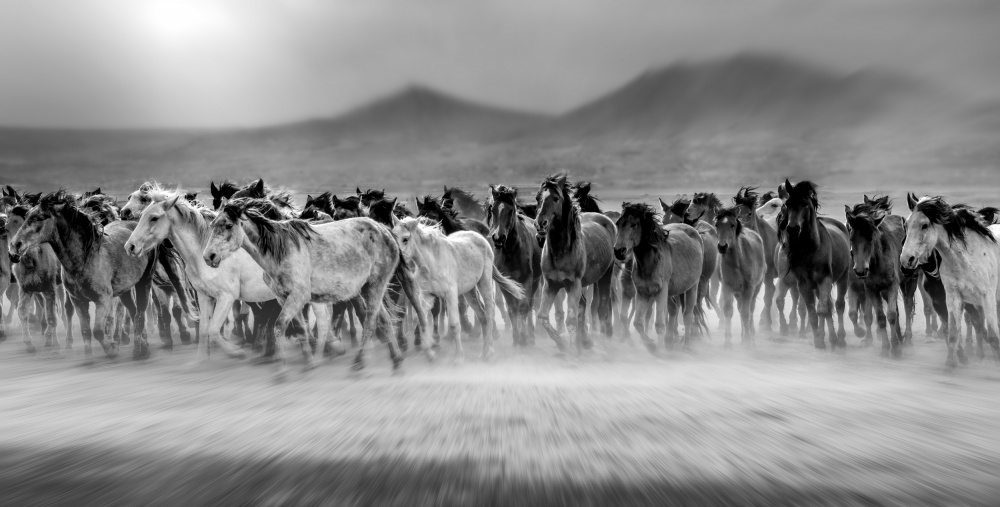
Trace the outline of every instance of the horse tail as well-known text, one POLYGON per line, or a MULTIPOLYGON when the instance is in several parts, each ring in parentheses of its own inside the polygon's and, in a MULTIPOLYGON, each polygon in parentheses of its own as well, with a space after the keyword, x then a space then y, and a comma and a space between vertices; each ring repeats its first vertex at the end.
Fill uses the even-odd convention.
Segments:
POLYGON ((523 299, 525 295, 525 291, 521 285, 502 274, 495 265, 492 268, 492 278, 495 283, 499 285, 501 290, 519 300, 523 299))
MULTIPOLYGON (((708 336, 710 333, 706 318, 706 314, 702 305, 697 303, 697 297, 694 305, 693 314, 696 329, 704 332, 704 336, 708 336)), ((710 299, 709 297, 704 299, 710 299)))
POLYGON ((418 325, 421 330, 426 330, 427 327, 426 316, 421 304, 420 295, 413 273, 401 250, 398 255, 398 263, 395 271, 395 275, 404 293, 411 304, 417 311, 415 313, 418 320, 418 325))
POLYGON ((199 322, 199 315, 197 311, 193 310, 189 302, 186 287, 179 277, 178 270, 180 263, 179 257, 173 247, 166 242, 162 242, 157 248, 156 253, 157 260, 161 266, 176 294, 183 310, 189 317, 192 321, 199 322))

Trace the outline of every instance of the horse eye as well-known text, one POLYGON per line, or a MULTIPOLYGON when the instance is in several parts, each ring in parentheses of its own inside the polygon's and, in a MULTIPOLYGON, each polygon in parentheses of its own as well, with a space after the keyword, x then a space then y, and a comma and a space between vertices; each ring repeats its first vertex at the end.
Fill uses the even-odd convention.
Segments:
POLYGON ((226 224, 226 228, 227 230, 231 230, 233 227, 233 225, 232 224, 228 224, 227 226, 226 224))
POLYGON ((921 228, 923 229, 927 229, 928 227, 928 225, 927 224, 923 224, 921 228))
POLYGON ((140 201, 143 202, 147 202, 148 200, 148 198, 147 197, 144 197, 140 198, 140 201))
POLYGON ((151 220, 151 222, 154 222, 158 221, 159 217, 152 217, 151 220))

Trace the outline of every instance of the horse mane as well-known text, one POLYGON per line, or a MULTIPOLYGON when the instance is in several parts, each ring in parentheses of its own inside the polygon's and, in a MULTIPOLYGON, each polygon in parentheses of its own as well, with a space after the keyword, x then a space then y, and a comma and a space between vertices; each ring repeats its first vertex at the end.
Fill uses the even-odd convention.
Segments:
POLYGON ((306 203, 303 209, 303 213, 310 208, 315 208, 323 212, 332 216, 334 212, 332 202, 332 194, 330 191, 326 191, 314 197, 307 197, 306 203))
POLYGON ((149 195, 151 202, 155 203, 167 201, 177 196, 180 196, 173 206, 178 212, 184 220, 195 225, 200 236, 207 237, 209 230, 209 224, 216 216, 215 212, 203 206, 194 204, 186 199, 185 192, 179 188, 172 192, 158 187, 155 191, 151 191, 149 195), (200 216, 201 220, 196 219, 200 216))
POLYGON ((436 212, 441 218, 441 223, 442 229, 450 234, 457 231, 466 230, 466 228, 462 223, 457 211, 451 208, 445 208, 438 199, 428 195, 424 197, 423 203, 420 207, 420 212, 417 214, 421 217, 426 217, 427 212, 436 212))
POLYGON ((267 210, 269 205, 274 208, 274 204, 265 199, 247 200, 242 198, 229 202, 222 210, 232 222, 238 221, 241 215, 245 215, 249 221, 257 227, 258 233, 255 245, 261 254, 267 256, 280 263, 285 259, 289 252, 289 243, 294 243, 295 247, 300 248, 303 243, 311 241, 317 233, 307 221, 297 219, 277 220, 269 218, 263 214, 261 210, 267 210))
POLYGON ((942 225, 948 235, 950 241, 957 239, 965 245, 966 239, 966 230, 970 230, 995 243, 995 239, 980 215, 970 207, 962 204, 951 206, 940 196, 936 196, 923 199, 916 204, 914 211, 923 213, 931 223, 942 225))
POLYGON ((25 218, 27 214, 30 210, 30 206, 23 204, 19 204, 10 209, 10 213, 14 215, 18 216, 22 218, 25 218))
POLYGON ((103 194, 93 194, 82 199, 78 206, 81 211, 103 226, 120 219, 119 214, 114 204, 114 199, 103 194))
POLYGON ((810 181, 806 180, 798 183, 787 189, 789 195, 786 202, 791 208, 802 203, 808 202, 818 211, 820 207, 817 195, 818 185, 810 181))
POLYGON ((978 213, 983 217, 984 221, 988 224, 992 224, 996 223, 997 218, 1000 213, 1000 209, 993 207, 983 207, 978 210, 978 213))
POLYGON ((267 199, 274 203, 277 207, 291 210, 294 209, 294 204, 292 201, 292 196, 291 192, 283 188, 271 192, 267 195, 267 199))
POLYGON ((557 174, 548 176, 543 183, 541 188, 552 190, 560 194, 562 201, 562 214, 565 221, 563 225, 566 234, 567 244, 573 244, 577 239, 581 231, 579 229, 579 215, 580 211, 579 206, 571 197, 570 192, 570 186, 565 173, 559 173, 557 174))
POLYGON ((760 195, 756 204, 756 207, 759 207, 779 196, 778 195, 777 191, 773 190, 768 190, 760 195))
POLYGON ((727 219, 731 219, 736 223, 735 228, 735 235, 739 237, 743 229, 743 225, 740 219, 740 204, 737 205, 723 208, 717 211, 715 219, 717 224, 722 221, 727 219))
POLYGON ((101 224, 95 222, 90 216, 79 209, 75 199, 63 189, 40 196, 39 205, 56 213, 60 213, 67 222, 70 228, 79 233, 82 244, 82 256, 86 260, 94 246, 100 248, 103 232, 101 224), (62 211, 55 211, 52 206, 63 205, 62 211))
POLYGON ((691 202, 690 200, 684 197, 680 197, 670 204, 668 208, 671 213, 675 215, 683 218, 685 217, 687 208, 690 206, 691 202))
POLYGON ((666 240, 668 233, 663 229, 655 209, 651 206, 645 203, 638 203, 624 202, 620 219, 621 220, 634 216, 639 219, 641 237, 640 238, 641 244, 656 246, 660 244, 666 240))
POLYGON ((379 190, 370 188, 363 191, 356 187, 356 196, 352 196, 358 198, 359 202, 363 200, 367 199, 371 202, 383 199, 385 198, 385 190, 379 190))
POLYGON ((445 191, 442 197, 442 202, 450 199, 451 200, 461 202, 463 206, 482 208, 482 205, 479 200, 470 193, 463 189, 456 187, 445 187, 445 191))
POLYGON ((749 209, 753 210, 757 207, 758 197, 759 197, 756 191, 758 187, 756 186, 743 186, 733 198, 733 202, 738 205, 747 207, 749 209))
POLYGON ((369 207, 369 217, 382 224, 391 227, 392 225, 392 218, 396 213, 396 204, 395 199, 382 198, 371 203, 369 207))
POLYGON ((271 193, 271 189, 266 184, 261 185, 262 189, 258 191, 257 186, 258 182, 262 182, 262 178, 251 182, 238 189, 232 194, 231 199, 242 198, 264 198, 271 193))
POLYGON ((235 193, 242 189, 236 183, 230 180, 224 180, 216 187, 221 195, 226 196, 232 197, 235 193))
POLYGON ((706 205, 708 209, 716 211, 716 212, 723 207, 723 203, 714 193, 702 192, 696 192, 693 197, 691 202, 693 203, 706 205))
POLYGON ((574 193, 574 197, 578 205, 581 212, 588 212, 603 213, 603 212, 597 202, 600 200, 590 195, 591 186, 591 182, 587 181, 583 182, 578 182, 573 185, 574 193))

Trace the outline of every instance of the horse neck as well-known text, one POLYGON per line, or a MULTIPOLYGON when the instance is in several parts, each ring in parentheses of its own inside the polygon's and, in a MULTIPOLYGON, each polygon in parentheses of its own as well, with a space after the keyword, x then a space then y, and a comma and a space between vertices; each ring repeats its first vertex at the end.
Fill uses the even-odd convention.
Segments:
POLYGON ((951 240, 942 226, 937 225, 939 229, 938 240, 935 247, 941 258, 940 267, 959 267, 967 264, 970 260, 978 255, 972 255, 974 249, 986 240, 973 231, 967 231, 964 244, 961 240, 951 240))
POLYGON ((799 234, 790 242, 792 252, 798 251, 815 252, 822 244, 822 239, 819 228, 823 227, 818 218, 814 210, 811 214, 810 219, 806 221, 801 228, 799 234))
MULTIPOLYGON (((197 224, 186 220, 178 213, 175 219, 173 213, 170 218, 171 222, 168 235, 174 248, 184 261, 186 266, 203 266, 202 253, 208 242, 207 234, 200 231, 207 230, 207 224, 197 224)), ((196 211, 194 220, 204 220, 196 211)))
POLYGON ((659 265, 661 258, 660 246, 641 240, 633 249, 634 267, 633 272, 642 275, 652 273, 659 265))
POLYGON ((546 234, 546 244, 551 244, 551 251, 556 254, 562 254, 571 251, 580 239, 581 225, 579 215, 571 209, 566 217, 561 215, 557 219, 553 219, 546 234))
POLYGON ((257 227, 248 221, 244 220, 240 226, 244 228, 244 233, 241 246, 262 269, 266 273, 270 274, 278 272, 280 266, 269 256, 263 254, 257 246, 256 242, 251 237, 251 233, 246 232, 248 228, 252 229, 252 233, 255 237, 259 237, 260 233, 257 227))
POLYGON ((97 237, 91 246, 91 251, 84 251, 84 242, 80 232, 75 230, 63 216, 59 220, 55 220, 55 232, 49 242, 53 251, 66 271, 72 273, 80 273, 86 266, 88 261, 100 246, 101 238, 97 237))
POLYGON ((761 219, 757 216, 756 209, 751 206, 741 206, 741 208, 747 208, 750 217, 748 221, 747 228, 756 232, 761 233, 761 219))

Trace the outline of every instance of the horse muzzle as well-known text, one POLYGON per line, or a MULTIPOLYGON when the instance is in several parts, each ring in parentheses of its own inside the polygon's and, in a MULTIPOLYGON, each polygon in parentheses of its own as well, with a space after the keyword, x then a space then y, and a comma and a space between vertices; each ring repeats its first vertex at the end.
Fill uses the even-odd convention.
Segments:
POLYGON ((143 249, 138 247, 135 243, 127 242, 124 246, 124 248, 129 255, 133 257, 139 257, 143 253, 143 249))
POLYGON ((21 256, 16 254, 13 254, 8 252, 9 259, 11 263, 15 264, 20 262, 21 258, 21 256))
POLYGON ((623 248, 615 248, 614 251, 614 255, 616 259, 620 261, 624 261, 626 258, 627 253, 627 249, 623 248))
POLYGON ((854 271, 855 275, 860 279, 866 279, 869 273, 869 268, 865 268, 859 269, 855 268, 854 271))
POLYGON ((133 216, 132 212, 130 209, 126 208, 121 210, 119 215, 121 220, 132 220, 132 216, 133 216))
POLYGON ((221 258, 215 253, 207 253, 202 257, 208 266, 213 268, 217 268, 221 262, 221 258))
POLYGON ((728 252, 729 246, 730 245, 726 244, 718 243, 717 248, 719 253, 724 254, 728 252))

